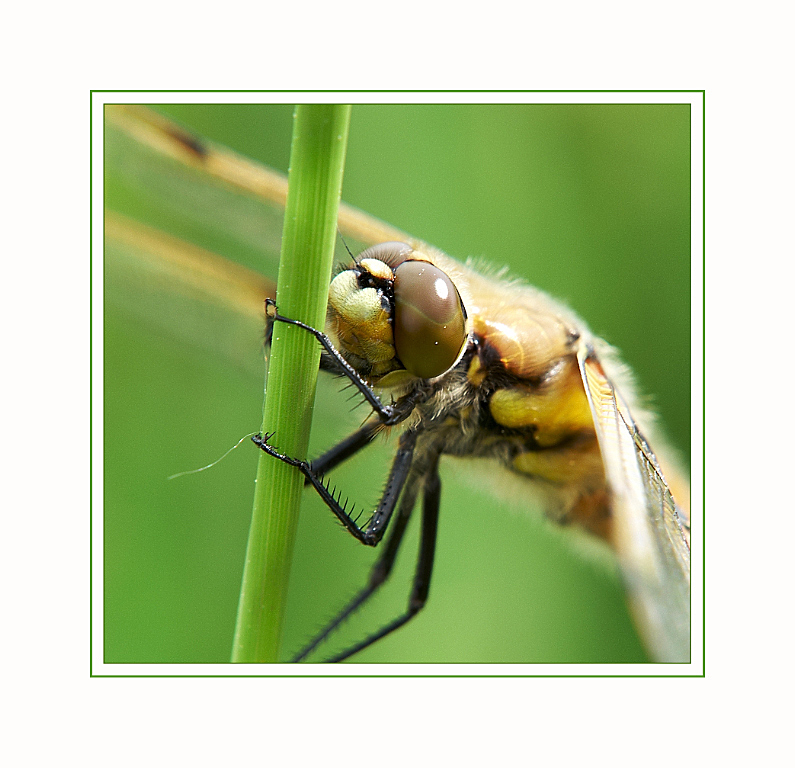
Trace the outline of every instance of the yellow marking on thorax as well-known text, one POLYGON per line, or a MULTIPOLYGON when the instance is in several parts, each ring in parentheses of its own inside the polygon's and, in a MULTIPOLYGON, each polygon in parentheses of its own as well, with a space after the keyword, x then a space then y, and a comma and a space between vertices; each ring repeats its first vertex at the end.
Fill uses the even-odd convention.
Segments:
POLYGON ((535 441, 542 447, 554 446, 572 434, 594 430, 591 412, 576 366, 569 361, 563 370, 538 387, 520 385, 495 391, 489 402, 491 414, 497 423, 508 428, 534 428, 535 441))
POLYGON ((481 363, 480 359, 477 355, 473 357, 467 372, 467 378, 472 387, 479 387, 485 379, 487 375, 487 371, 481 363))

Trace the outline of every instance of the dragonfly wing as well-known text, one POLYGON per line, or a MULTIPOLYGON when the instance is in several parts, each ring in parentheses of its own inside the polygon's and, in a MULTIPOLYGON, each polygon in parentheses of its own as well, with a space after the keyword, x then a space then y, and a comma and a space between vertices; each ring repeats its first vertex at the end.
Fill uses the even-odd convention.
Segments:
POLYGON ((656 457, 635 423, 627 405, 608 377, 594 352, 583 347, 579 355, 579 366, 593 416, 612 499, 614 526, 613 539, 628 592, 631 609, 652 656, 656 661, 690 663, 690 561, 689 520, 685 512, 675 501, 662 474, 656 457))
POLYGON ((275 284, 262 275, 194 245, 115 213, 106 212, 104 226, 104 290, 105 306, 125 318, 188 345, 197 347, 261 378, 263 371, 263 345, 265 322, 264 299, 275 295, 275 284))
MULTIPOLYGON (((105 113, 105 303, 166 334, 215 353, 261 376, 265 297, 274 297, 288 179, 282 174, 190 132, 151 109, 134 105, 107 105, 105 113)), ((352 207, 340 205, 339 228, 354 253, 385 240, 408 239, 403 233, 352 207)), ((338 243, 338 258, 349 261, 342 242, 338 243)))
MULTIPOLYGON (((136 218, 147 216, 154 226, 162 228, 166 220, 176 220, 179 235, 217 252, 227 252, 238 261, 251 264, 275 278, 279 258, 284 208, 287 194, 287 176, 195 134, 147 107, 132 105, 108 105, 106 109, 105 147, 106 185, 111 187, 111 194, 129 206, 131 199, 136 205, 136 218)), ((343 202, 338 215, 339 228, 354 253, 381 242, 392 240, 413 240, 404 233, 343 202)), ((344 246, 340 243, 338 249, 341 259, 347 262, 344 246)))

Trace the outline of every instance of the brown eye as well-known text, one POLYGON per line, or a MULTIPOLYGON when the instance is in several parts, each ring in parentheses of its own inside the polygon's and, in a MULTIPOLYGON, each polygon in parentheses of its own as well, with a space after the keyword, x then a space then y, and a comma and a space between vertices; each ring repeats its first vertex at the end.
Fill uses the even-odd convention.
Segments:
POLYGON ((370 259, 374 259, 382 262, 394 269, 400 264, 407 260, 414 252, 413 248, 409 245, 405 243, 396 241, 389 241, 372 246, 359 254, 357 261, 370 259))
POLYGON ((409 372, 421 378, 433 378, 446 372, 458 359, 466 339, 465 311, 455 285, 443 271, 431 264, 423 261, 405 261, 395 269, 394 293, 395 297, 394 329, 394 339, 397 356, 409 372))

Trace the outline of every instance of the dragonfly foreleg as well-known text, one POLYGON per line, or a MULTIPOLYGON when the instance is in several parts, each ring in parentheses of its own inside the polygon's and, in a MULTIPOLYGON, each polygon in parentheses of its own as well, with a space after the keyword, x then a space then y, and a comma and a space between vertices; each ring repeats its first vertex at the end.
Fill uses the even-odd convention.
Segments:
POLYGON ((382 424, 389 426, 399 423, 407 417, 411 409, 400 408, 390 405, 383 405, 372 389, 336 348, 329 337, 324 333, 300 321, 288 318, 279 314, 275 302, 269 298, 265 301, 268 318, 272 321, 277 321, 296 326, 305 330, 315 337, 329 356, 333 358, 340 370, 360 392, 378 417, 382 424))

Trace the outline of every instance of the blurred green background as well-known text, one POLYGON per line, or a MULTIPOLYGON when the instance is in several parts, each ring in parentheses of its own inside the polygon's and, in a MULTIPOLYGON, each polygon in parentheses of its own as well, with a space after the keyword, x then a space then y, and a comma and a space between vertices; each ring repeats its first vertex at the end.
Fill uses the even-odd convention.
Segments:
MULTIPOLYGON (((458 257, 481 256, 569 303, 597 333, 622 350, 644 393, 649 393, 670 440, 687 461, 690 442, 690 106, 688 105, 357 105, 353 112, 342 199, 458 257)), ((123 283, 108 279, 105 312, 104 652, 106 662, 225 662, 229 660, 251 505, 257 450, 247 442, 210 471, 168 481, 169 474, 207 464, 260 424, 262 396, 258 343, 246 351, 254 364, 238 365, 185 341, 147 313, 131 311, 123 283)), ((351 662, 627 662, 647 660, 626 610, 618 574, 586 557, 564 535, 541 522, 520 498, 507 505, 488 492, 488 480, 461 479, 450 459, 442 461, 443 496, 435 572, 428 606, 412 623, 359 655, 351 662)), ((312 494, 307 492, 298 534, 284 642, 285 658, 297 650, 364 582, 375 553, 353 541, 312 494)), ((292 105, 161 105, 157 109, 203 135, 286 172, 289 155, 292 105)), ((417 527, 415 519, 391 582, 375 602, 347 623, 326 649, 330 652, 358 639, 399 613, 406 603, 416 551, 417 527)), ((362 412, 352 413, 338 381, 322 380, 319 386, 311 452, 314 456, 358 425, 362 412)), ((381 444, 336 472, 334 482, 364 508, 376 503, 392 452, 381 444)), ((105 206, 167 229, 165 214, 118 183, 109 170, 105 206)), ((221 238, 177 226, 173 230, 232 259, 251 263, 252 255, 221 238)), ((219 203, 216 226, 234 229, 219 203)))

